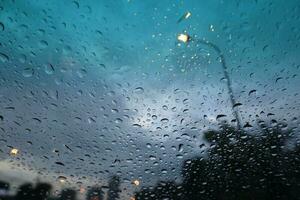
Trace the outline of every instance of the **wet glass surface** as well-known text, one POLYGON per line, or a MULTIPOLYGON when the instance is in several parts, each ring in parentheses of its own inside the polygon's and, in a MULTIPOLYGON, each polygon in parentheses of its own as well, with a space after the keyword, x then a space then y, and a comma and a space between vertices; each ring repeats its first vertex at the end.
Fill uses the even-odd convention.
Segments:
POLYGON ((239 199, 300 199, 300 154, 299 137, 300 81, 299 77, 300 67, 300 2, 296 0, 285 1, 273 0, 212 0, 208 1, 188 0, 51 0, 0 0, 0 199, 132 199, 164 200, 239 199))

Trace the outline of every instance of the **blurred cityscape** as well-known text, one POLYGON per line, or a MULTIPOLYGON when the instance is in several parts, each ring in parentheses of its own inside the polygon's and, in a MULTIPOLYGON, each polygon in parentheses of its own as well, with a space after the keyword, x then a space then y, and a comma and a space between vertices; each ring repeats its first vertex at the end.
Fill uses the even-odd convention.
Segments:
MULTIPOLYGON (((74 200, 78 199, 77 190, 70 188, 63 189, 58 195, 53 195, 52 191, 53 187, 51 184, 44 182, 39 182, 35 184, 29 183, 25 183, 19 186, 15 195, 10 195, 10 184, 4 181, 0 181, 0 200, 74 200)), ((86 194, 86 200, 112 200, 119 199, 119 193, 121 192, 120 188, 120 178, 117 176, 113 176, 110 180, 108 186, 96 186, 90 187, 86 192, 83 188, 78 192, 86 194), (106 194, 103 190, 107 189, 106 194)))

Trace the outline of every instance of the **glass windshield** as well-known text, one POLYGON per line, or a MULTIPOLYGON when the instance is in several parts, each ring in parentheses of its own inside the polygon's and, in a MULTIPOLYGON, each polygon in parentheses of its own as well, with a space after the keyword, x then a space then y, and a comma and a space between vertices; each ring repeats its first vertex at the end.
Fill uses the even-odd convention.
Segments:
POLYGON ((0 200, 50 199, 107 200, 122 199, 141 200, 262 199, 299 199, 300 181, 299 113, 300 105, 299 87, 300 61, 300 3, 296 0, 285 1, 271 0, 212 0, 208 1, 186 0, 0 0, 0 200))

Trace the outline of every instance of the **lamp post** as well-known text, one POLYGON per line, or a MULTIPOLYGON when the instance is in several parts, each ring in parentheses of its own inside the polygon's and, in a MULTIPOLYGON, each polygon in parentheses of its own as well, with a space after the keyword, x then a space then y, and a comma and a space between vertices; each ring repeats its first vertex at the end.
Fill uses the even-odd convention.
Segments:
POLYGON ((215 50, 215 51, 218 55, 219 56, 223 71, 224 76, 226 80, 226 83, 229 95, 233 113, 234 117, 236 120, 237 124, 237 128, 240 129, 241 127, 241 123, 238 111, 237 110, 235 107, 236 103, 235 96, 234 98, 233 92, 231 80, 229 75, 228 70, 226 63, 225 58, 222 52, 218 46, 206 40, 202 39, 196 39, 195 41, 198 43, 200 43, 209 47, 210 47, 215 50))
POLYGON ((189 42, 193 42, 197 43, 202 44, 211 48, 218 54, 221 63, 224 76, 226 80, 226 83, 229 95, 232 108, 233 115, 236 120, 238 130, 242 129, 241 128, 241 122, 238 111, 237 112, 236 106, 236 102, 234 97, 233 92, 231 81, 225 59, 223 53, 218 46, 213 43, 208 41, 204 39, 199 39, 191 38, 189 35, 185 34, 180 34, 177 39, 182 42, 186 43, 189 42))

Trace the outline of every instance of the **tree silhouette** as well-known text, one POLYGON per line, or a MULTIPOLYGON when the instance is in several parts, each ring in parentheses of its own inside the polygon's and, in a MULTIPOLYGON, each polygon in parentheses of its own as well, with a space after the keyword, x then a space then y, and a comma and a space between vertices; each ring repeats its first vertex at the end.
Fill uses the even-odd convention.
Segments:
POLYGON ((164 200, 168 199, 173 200, 179 200, 183 198, 183 193, 182 186, 175 184, 177 183, 171 182, 160 182, 153 188, 144 188, 139 192, 135 195, 137 200, 138 199, 157 200, 164 200))
POLYGON ((76 198, 76 191, 72 189, 63 189, 65 190, 61 190, 63 191, 61 192, 59 200, 75 200, 76 198))
POLYGON ((232 127, 225 123, 220 125, 220 130, 211 130, 204 133, 204 138, 210 145, 206 157, 198 157, 185 161, 183 165, 182 172, 183 180, 182 184, 176 186, 176 190, 171 187, 159 187, 163 182, 158 183, 155 187, 144 188, 135 195, 137 200, 148 199, 162 199, 166 198, 170 200, 188 200, 214 199, 227 200, 242 199, 246 200, 259 199, 300 199, 300 146, 293 147, 288 144, 294 141, 292 132, 283 124, 277 124, 269 126, 261 124, 258 133, 254 133, 248 132, 232 127))
POLYGON ((26 183, 22 185, 21 185, 18 190, 15 198, 17 199, 15 200, 32 200, 34 197, 34 192, 33 185, 30 183, 26 183))
POLYGON ((103 194, 104 194, 101 187, 95 186, 91 188, 90 188, 87 193, 86 198, 88 200, 103 200, 103 194))
POLYGON ((34 199, 39 200, 47 200, 49 198, 52 187, 50 184, 46 183, 38 183, 35 188, 34 191, 34 199))
POLYGON ((119 198, 120 188, 120 178, 117 176, 112 176, 109 182, 108 188, 109 186, 108 193, 108 200, 115 200, 119 198))
POLYGON ((9 200, 13 198, 10 196, 9 197, 10 184, 6 182, 2 181, 0 181, 0 200, 9 200))
POLYGON ((15 200, 46 200, 49 198, 52 187, 50 184, 46 183, 38 183, 34 189, 33 185, 30 183, 26 183, 20 186, 15 197, 15 200))
POLYGON ((6 182, 2 181, 0 181, 0 196, 6 195, 8 192, 10 188, 10 184, 6 182))

